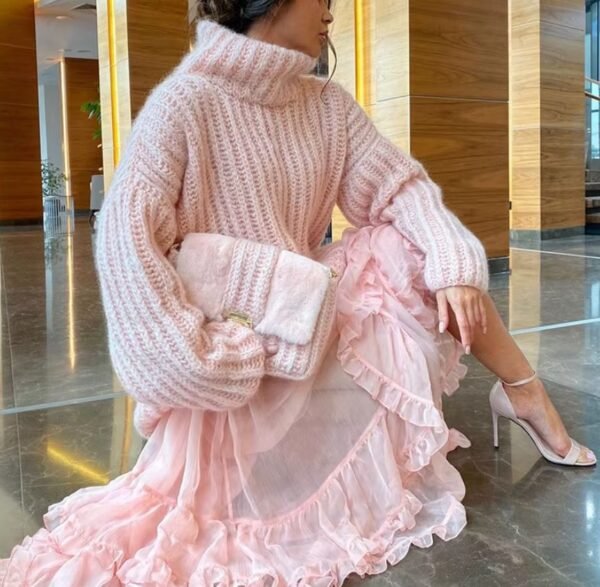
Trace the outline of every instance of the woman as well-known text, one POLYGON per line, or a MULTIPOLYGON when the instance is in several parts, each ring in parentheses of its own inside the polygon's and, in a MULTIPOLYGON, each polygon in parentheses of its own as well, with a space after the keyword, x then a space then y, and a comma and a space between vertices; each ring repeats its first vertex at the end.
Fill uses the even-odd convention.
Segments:
POLYGON ((541 382, 506 331, 487 293, 486 255, 477 239, 444 207, 440 193, 420 165, 379 135, 359 106, 339 86, 308 76, 323 48, 333 18, 325 0, 199 0, 198 45, 154 92, 137 120, 100 218, 97 259, 114 365, 126 389, 137 399, 135 425, 149 440, 133 470, 104 487, 82 489, 49 510, 42 530, 14 549, 3 585, 237 585, 340 585, 350 573, 375 574, 402 560, 411 545, 431 546, 434 534, 448 541, 458 535, 466 523, 463 480, 446 459, 447 452, 469 441, 444 423, 441 408, 442 393, 453 393, 464 370, 457 362, 464 347, 500 378, 491 396, 493 414, 511 418, 525 427, 548 459, 583 467, 596 462, 593 454, 570 439, 541 382), (346 232, 341 244, 320 249, 335 202, 358 229, 346 232))

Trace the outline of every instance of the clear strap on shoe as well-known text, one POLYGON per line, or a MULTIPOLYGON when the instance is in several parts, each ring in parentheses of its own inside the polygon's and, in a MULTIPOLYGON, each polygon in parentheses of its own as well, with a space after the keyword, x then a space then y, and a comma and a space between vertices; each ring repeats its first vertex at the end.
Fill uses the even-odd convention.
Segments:
POLYGON ((534 371, 533 375, 527 378, 513 383, 509 383, 503 380, 501 380, 502 384, 508 387, 517 387, 528 384, 534 381, 537 377, 537 373, 534 371))

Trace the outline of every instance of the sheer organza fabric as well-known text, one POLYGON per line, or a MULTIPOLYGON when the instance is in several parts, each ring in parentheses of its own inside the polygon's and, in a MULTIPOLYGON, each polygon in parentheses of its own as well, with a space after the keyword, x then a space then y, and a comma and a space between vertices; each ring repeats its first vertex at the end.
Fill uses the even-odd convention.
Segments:
POLYGON ((45 527, 13 550, 10 560, 0 564, 5 576, 2 586, 142 586, 257 587, 295 585, 325 587, 340 585, 350 573, 375 574, 402 560, 411 546, 431 547, 434 534, 446 541, 457 536, 465 526, 464 485, 458 472, 445 459, 449 450, 470 444, 461 433, 447 428, 441 409, 443 395, 454 392, 466 370, 458 363, 463 349, 448 335, 439 335, 434 300, 423 284, 423 255, 390 225, 346 231, 342 242, 321 252, 320 258, 340 272, 337 300, 337 324, 321 369, 313 379, 297 382, 266 378, 258 395, 244 408, 226 413, 174 409, 160 420, 132 471, 101 487, 84 488, 51 507, 44 519, 45 527))

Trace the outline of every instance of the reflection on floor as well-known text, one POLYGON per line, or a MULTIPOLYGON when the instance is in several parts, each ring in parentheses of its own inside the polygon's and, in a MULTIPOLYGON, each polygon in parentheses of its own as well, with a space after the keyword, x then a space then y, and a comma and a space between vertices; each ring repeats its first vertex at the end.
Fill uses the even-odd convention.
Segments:
MULTIPOLYGON (((0 232, 1 277, 0 298, 0 558, 8 555, 13 545, 38 529, 47 507, 81 487, 105 483, 131 468, 143 444, 131 425, 133 403, 123 393, 111 369, 92 255, 92 239, 86 224, 79 224, 73 238, 45 241, 40 231, 0 232)), ((457 540, 447 544, 437 541, 431 550, 412 550, 404 562, 380 576, 364 582, 369 585, 438 586, 545 585, 600 585, 600 474, 595 470, 573 470, 548 465, 541 460, 521 430, 502 422, 500 451, 492 449, 487 392, 494 381, 486 370, 470 362, 471 370, 460 392, 446 404, 447 421, 467 434, 473 442, 473 449, 454 453, 451 458, 466 480, 469 527, 457 540)), ((580 237, 544 243, 544 252, 516 248, 511 255, 512 276, 497 276, 492 279, 492 292, 505 319, 535 367, 544 378, 573 435, 599 452, 600 448, 600 237, 580 237)), ((363 584, 357 577, 348 584, 363 584)))

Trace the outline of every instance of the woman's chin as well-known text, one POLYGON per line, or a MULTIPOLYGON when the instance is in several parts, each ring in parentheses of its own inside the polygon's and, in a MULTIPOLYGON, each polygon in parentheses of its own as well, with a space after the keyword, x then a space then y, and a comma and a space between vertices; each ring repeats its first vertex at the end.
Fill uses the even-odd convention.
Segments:
POLYGON ((311 58, 316 59, 320 58, 322 51, 323 45, 320 43, 309 49, 304 50, 304 53, 311 57, 311 58))

